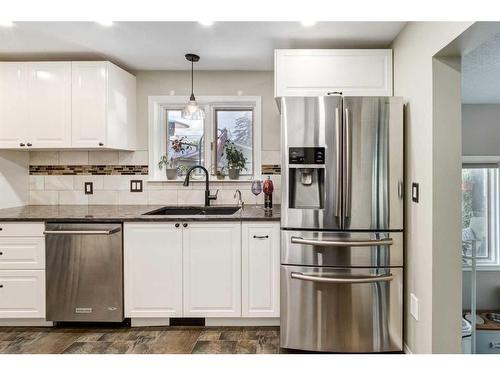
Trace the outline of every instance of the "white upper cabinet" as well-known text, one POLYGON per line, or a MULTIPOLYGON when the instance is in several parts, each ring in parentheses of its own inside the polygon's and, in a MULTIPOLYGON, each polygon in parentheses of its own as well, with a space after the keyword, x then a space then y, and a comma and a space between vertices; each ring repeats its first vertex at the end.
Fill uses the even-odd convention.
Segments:
POLYGON ((65 149, 70 148, 135 150, 136 110, 136 82, 135 77, 122 69, 106 61, 95 62, 0 62, 0 148, 17 149, 65 149))
POLYGON ((275 54, 275 97, 290 96, 321 96, 339 92, 346 96, 393 96, 392 69, 392 50, 388 49, 276 49, 275 54))
POLYGON ((27 64, 5 62, 0 64, 0 148, 19 148, 21 143, 25 143, 27 120, 26 115, 28 75, 28 69, 27 64))
POLYGON ((40 62, 38 63, 28 63, 29 71, 27 102, 27 125, 26 144, 28 148, 65 148, 71 146, 71 62, 40 62))
POLYGON ((99 147, 116 149, 133 150, 135 146, 135 113, 136 99, 135 92, 136 82, 135 77, 118 67, 108 62, 72 62, 72 146, 79 148, 92 148, 99 147))

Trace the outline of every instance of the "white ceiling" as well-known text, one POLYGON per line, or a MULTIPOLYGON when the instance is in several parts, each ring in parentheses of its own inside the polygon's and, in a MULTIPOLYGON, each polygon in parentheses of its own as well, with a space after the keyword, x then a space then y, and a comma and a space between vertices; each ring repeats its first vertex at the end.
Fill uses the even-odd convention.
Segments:
POLYGON ((462 57, 462 101, 469 104, 492 103, 500 103, 500 34, 497 34, 492 38, 478 47, 468 54, 462 57))
POLYGON ((320 22, 311 27, 304 27, 298 22, 217 22, 207 27, 195 22, 116 22, 110 28, 91 22, 20 22, 9 28, 0 28, 0 60, 31 59, 104 59, 110 60, 130 70, 174 70, 189 69, 189 63, 184 59, 184 54, 190 52, 199 54, 201 59, 196 68, 202 70, 273 70, 273 49, 278 48, 386 48, 404 26, 405 22, 320 22))

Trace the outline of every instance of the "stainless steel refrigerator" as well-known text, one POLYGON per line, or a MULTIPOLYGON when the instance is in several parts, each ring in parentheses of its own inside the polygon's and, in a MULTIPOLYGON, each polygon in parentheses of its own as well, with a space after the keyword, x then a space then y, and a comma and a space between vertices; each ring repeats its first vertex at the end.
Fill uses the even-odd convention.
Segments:
POLYGON ((284 97, 280 99, 282 130, 281 276, 281 347, 293 349, 332 352, 372 352, 401 351, 403 343, 403 168, 404 164, 403 139, 403 99, 396 97, 356 97, 326 96, 322 97, 284 97))

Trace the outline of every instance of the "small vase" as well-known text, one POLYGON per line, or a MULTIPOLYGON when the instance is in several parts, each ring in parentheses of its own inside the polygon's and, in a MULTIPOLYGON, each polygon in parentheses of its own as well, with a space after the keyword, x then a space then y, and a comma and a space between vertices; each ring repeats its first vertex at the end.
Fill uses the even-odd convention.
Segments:
POLYGON ((232 180, 238 180, 240 175, 240 170, 235 168, 231 168, 228 170, 229 178, 232 180))
POLYGON ((166 171, 166 175, 168 180, 173 180, 177 179, 177 168, 167 168, 166 171))

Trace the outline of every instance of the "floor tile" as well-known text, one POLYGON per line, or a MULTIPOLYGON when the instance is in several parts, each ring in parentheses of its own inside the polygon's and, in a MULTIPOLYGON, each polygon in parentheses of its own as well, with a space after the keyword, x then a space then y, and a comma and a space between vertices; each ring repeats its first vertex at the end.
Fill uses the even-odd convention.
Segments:
POLYGON ((63 351, 63 354, 102 354, 106 353, 107 348, 112 344, 108 342, 76 342, 71 345, 63 351))
POLYGON ((193 354, 234 354, 237 341, 224 341, 218 340, 220 341, 198 341, 192 351, 193 354))

